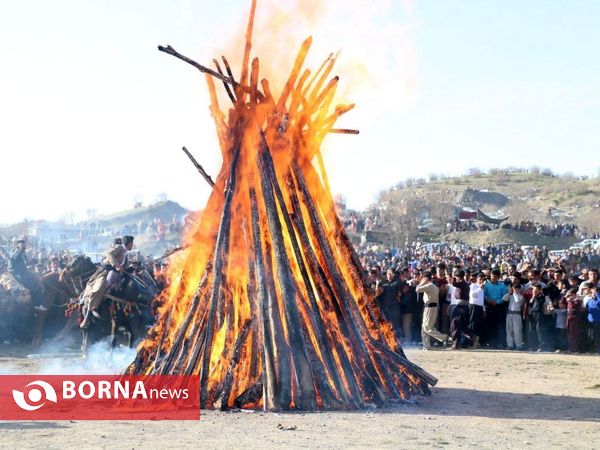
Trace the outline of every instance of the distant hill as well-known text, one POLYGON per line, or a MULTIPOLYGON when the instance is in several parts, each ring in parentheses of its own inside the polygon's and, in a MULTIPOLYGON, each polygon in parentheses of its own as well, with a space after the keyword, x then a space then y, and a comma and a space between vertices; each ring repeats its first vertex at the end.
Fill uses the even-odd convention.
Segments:
POLYGON ((495 169, 488 173, 446 178, 435 177, 431 180, 407 180, 385 191, 382 196, 406 197, 418 192, 431 195, 442 194, 445 201, 461 207, 479 208, 483 211, 498 216, 509 215, 508 222, 512 223, 524 220, 531 220, 541 223, 572 222, 589 229, 596 227, 596 231, 600 231, 600 177, 585 179, 567 175, 558 176, 547 172, 541 173, 536 170, 532 172, 515 172, 508 169, 495 169))
POLYGON ((479 246, 486 245, 490 243, 505 243, 516 244, 520 246, 526 245, 531 246, 545 246, 550 250, 556 250, 568 248, 581 239, 575 238, 558 238, 542 236, 535 233, 521 232, 504 229, 499 229, 488 231, 474 231, 454 232, 446 235, 443 239, 451 242, 456 241, 460 241, 473 246, 479 246))
POLYGON ((191 212, 184 208, 176 202, 168 200, 151 205, 123 211, 99 217, 96 221, 103 223, 109 223, 114 226, 118 226, 135 223, 142 220, 151 221, 158 218, 166 222, 170 221, 174 217, 178 218, 191 212))

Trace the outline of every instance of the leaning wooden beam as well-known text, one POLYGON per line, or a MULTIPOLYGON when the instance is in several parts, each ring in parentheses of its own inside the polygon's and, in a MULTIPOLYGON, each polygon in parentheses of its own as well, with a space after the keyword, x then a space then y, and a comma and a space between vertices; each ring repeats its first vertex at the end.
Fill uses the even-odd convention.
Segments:
MULTIPOLYGON (((279 286, 283 297, 284 310, 288 325, 288 333, 289 343, 292 350, 292 356, 300 397, 295 399, 297 407, 304 410, 314 410, 316 406, 316 401, 313 383, 313 376, 300 327, 300 317, 297 304, 297 293, 295 288, 283 237, 281 224, 272 185, 277 180, 272 180, 264 166, 264 160, 261 154, 270 151, 263 139, 259 150, 258 165, 265 209, 267 213, 267 219, 273 243, 273 250, 277 268, 279 286)), ((279 207, 285 214, 285 203, 279 207)))
MULTIPOLYGON (((245 36, 245 45, 242 64, 241 74, 240 81, 242 86, 247 86, 247 80, 248 66, 252 44, 252 37, 256 7, 256 0, 252 0, 250 12, 247 26, 245 36)), ((244 100, 236 88, 237 95, 236 95, 238 99, 244 100)))
MULTIPOLYGON (((230 84, 236 89, 240 89, 245 92, 250 90, 249 88, 241 85, 236 81, 218 73, 218 72, 206 67, 187 57, 183 55, 178 52, 170 45, 164 46, 159 45, 157 50, 171 55, 193 66, 203 73, 210 75, 220 80, 230 84)), ((263 100, 264 96, 260 92, 256 94, 259 100, 263 100)))
POLYGON ((229 359, 230 361, 230 365, 222 385, 222 391, 217 397, 214 406, 219 409, 224 410, 228 408, 228 402, 234 378, 234 374, 244 345, 251 329, 252 320, 248 319, 242 326, 234 345, 233 350, 229 359))
POLYGON ((288 79, 284 87, 279 99, 277 103, 277 110, 282 111, 285 107, 285 105, 294 85, 295 85, 298 74, 303 64, 309 49, 312 43, 312 37, 308 37, 302 44, 295 61, 292 70, 288 79))
POLYGON ((360 131, 355 129, 345 129, 333 128, 329 130, 328 129, 328 133, 341 134, 352 134, 356 135, 360 134, 360 131))
MULTIPOLYGON (((227 94, 230 99, 234 104, 236 103, 236 99, 228 83, 224 81, 223 80, 223 84, 227 94)), ((213 59, 213 63, 214 63, 217 70, 220 75, 225 76, 223 72, 217 59, 213 59)))
POLYGON ((360 315, 360 311, 356 310, 354 301, 349 299, 350 295, 339 271, 327 242, 323 228, 300 168, 297 163, 293 163, 293 171, 308 212, 311 219, 311 224, 314 230, 328 270, 333 282, 333 286, 339 294, 337 298, 341 300, 342 312, 351 332, 349 335, 361 361, 364 365, 365 375, 365 380, 369 384, 375 399, 379 404, 385 404, 387 399, 378 382, 379 377, 373 365, 372 356, 366 346, 364 339, 368 334, 363 319, 360 315))
POLYGON ((207 282, 211 268, 210 262, 206 268, 203 276, 198 286, 196 293, 193 298, 189 309, 183 322, 180 327, 177 335, 171 346, 168 354, 164 358, 158 373, 162 375, 167 374, 175 356, 179 350, 180 346, 192 320, 195 317, 202 293, 207 282))
POLYGON ((204 169, 187 149, 184 145, 182 149, 184 152, 188 157, 192 163, 208 184, 213 188, 215 184, 211 177, 208 175, 204 169))
POLYGON ((259 325, 260 336, 259 340, 262 344, 262 370, 263 408, 266 410, 272 410, 276 408, 275 399, 277 382, 276 378, 274 362, 274 352, 272 344, 271 330, 275 331, 269 325, 269 317, 268 312, 265 268, 263 262, 263 257, 262 246, 260 238, 260 227, 256 195, 255 191, 251 187, 250 192, 252 227, 252 235, 253 249, 255 257, 255 269, 257 292, 259 325))
POLYGON ((213 282, 209 303, 209 313, 207 319, 206 339, 200 377, 200 402, 201 408, 205 407, 208 395, 207 388, 210 359, 212 348, 215 319, 218 298, 221 290, 222 270, 225 262, 221 250, 229 236, 231 216, 231 205, 236 185, 237 164, 240 152, 240 146, 239 143, 235 149, 227 183, 224 206, 216 242, 214 255, 213 266, 214 271, 213 282))
MULTIPOLYGON (((289 174, 287 183, 290 187, 292 208, 294 212, 292 218, 308 264, 315 277, 315 285, 322 302, 327 303, 335 311, 339 321, 341 330, 345 338, 348 339, 348 331, 344 321, 338 308, 335 308, 336 304, 335 295, 329 284, 324 271, 319 262, 311 243, 302 214, 301 208, 293 180, 289 174)), ((363 406, 357 380, 346 351, 339 341, 328 334, 328 343, 332 343, 337 353, 341 363, 341 367, 348 386, 348 393, 344 385, 337 390, 356 408, 363 406)), ((338 374, 337 369, 333 373, 338 374)))
MULTIPOLYGON (((312 289, 311 280, 306 266, 303 257, 299 242, 294 230, 291 219, 285 208, 286 203, 280 186, 277 181, 275 167, 270 152, 264 152, 262 153, 264 167, 273 181, 274 192, 283 214, 282 214, 294 254, 297 263, 305 286, 310 303, 310 309, 307 308, 307 313, 310 319, 323 355, 327 369, 331 375, 337 390, 342 396, 346 396, 344 387, 338 375, 336 367, 331 350, 323 321, 319 313, 319 308, 317 303, 315 294, 312 289)), ((263 134, 262 139, 265 146, 264 135, 263 134)))

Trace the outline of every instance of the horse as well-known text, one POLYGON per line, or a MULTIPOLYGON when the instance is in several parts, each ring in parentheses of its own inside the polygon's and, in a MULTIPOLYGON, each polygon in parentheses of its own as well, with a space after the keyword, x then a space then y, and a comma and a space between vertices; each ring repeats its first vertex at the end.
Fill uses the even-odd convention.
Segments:
MULTIPOLYGON (((150 324, 147 313, 150 303, 157 292, 133 273, 124 272, 122 280, 107 294, 98 311, 102 319, 92 316, 88 327, 82 329, 83 337, 81 349, 85 357, 90 346, 106 336, 110 335, 109 347, 112 352, 118 346, 118 330, 123 329, 126 333, 128 346, 132 349, 136 335, 145 333, 146 329, 150 324)), ((80 321, 87 314, 85 304, 80 310, 80 321)))
POLYGON ((72 299, 79 296, 91 276, 97 269, 96 265, 87 256, 81 255, 76 258, 60 272, 54 272, 43 275, 41 279, 43 286, 43 306, 47 309, 43 311, 36 311, 33 333, 33 346, 39 346, 46 334, 57 338, 64 337, 69 330, 73 328, 74 322, 65 316, 72 299))

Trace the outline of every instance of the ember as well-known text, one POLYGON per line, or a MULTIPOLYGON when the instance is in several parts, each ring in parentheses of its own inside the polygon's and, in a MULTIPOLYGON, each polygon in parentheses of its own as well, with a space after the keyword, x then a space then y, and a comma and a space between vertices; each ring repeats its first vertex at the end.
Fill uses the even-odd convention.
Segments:
POLYGON ((266 79, 259 80, 259 59, 250 60, 251 39, 256 1, 252 3, 241 74, 236 82, 227 60, 223 58, 226 74, 215 60, 216 72, 182 55, 169 46, 158 48, 205 72, 224 163, 197 228, 182 256, 170 269, 171 286, 159 321, 139 348, 137 357, 126 371, 131 374, 199 374, 202 408, 260 408, 271 410, 355 409, 373 403, 379 406, 428 392, 437 379, 406 359, 389 324, 382 322, 372 296, 368 293, 356 255, 336 215, 320 151, 321 142, 331 132, 351 134, 357 131, 333 128, 337 119, 355 105, 332 105, 339 77, 329 78, 337 56, 330 55, 316 72, 301 69, 311 43, 311 37, 304 41, 280 96, 275 98, 266 79), (220 108, 213 78, 221 80, 233 105, 226 117, 220 108))

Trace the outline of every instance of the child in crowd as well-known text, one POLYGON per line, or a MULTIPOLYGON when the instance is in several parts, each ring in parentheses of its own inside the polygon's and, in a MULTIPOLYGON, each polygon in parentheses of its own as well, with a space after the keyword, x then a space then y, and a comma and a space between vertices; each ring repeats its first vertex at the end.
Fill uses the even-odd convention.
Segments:
POLYGON ((597 285, 592 285, 590 288, 590 298, 587 302, 586 306, 588 314, 588 322, 592 330, 593 342, 596 353, 600 356, 600 295, 598 291, 597 285))
POLYGON ((557 352, 559 352, 567 350, 567 328, 568 304, 566 299, 563 295, 558 303, 558 308, 554 309, 555 318, 556 336, 556 342, 557 352))
POLYGON ((566 325, 567 337, 568 351, 572 353, 576 353, 580 352, 580 337, 581 333, 580 318, 580 313, 582 301, 577 294, 577 287, 569 289, 565 298, 567 305, 567 318, 566 325))

